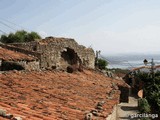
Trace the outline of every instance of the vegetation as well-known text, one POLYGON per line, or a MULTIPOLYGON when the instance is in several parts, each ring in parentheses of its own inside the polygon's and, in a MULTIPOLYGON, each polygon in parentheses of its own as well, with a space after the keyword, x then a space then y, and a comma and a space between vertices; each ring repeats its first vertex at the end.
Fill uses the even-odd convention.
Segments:
POLYGON ((126 74, 130 72, 130 70, 126 69, 114 68, 108 70, 114 71, 116 74, 126 74))
POLYGON ((102 59, 98 59, 97 61, 97 65, 99 69, 104 70, 105 70, 107 65, 108 65, 108 62, 106 60, 102 59))
POLYGON ((146 98, 142 98, 138 99, 138 105, 140 113, 149 113, 151 111, 150 106, 146 98))
POLYGON ((28 32, 24 30, 20 30, 20 31, 15 32, 17 33, 11 33, 8 35, 1 35, 0 40, 0 42, 5 43, 11 43, 24 42, 28 42, 33 41, 37 39, 41 39, 41 37, 38 33, 34 32, 28 32))
MULTIPOLYGON (((155 114, 155 113, 159 114, 160 112, 160 72, 156 72, 153 76, 153 73, 152 75, 147 73, 140 73, 135 77, 139 77, 141 81, 142 80, 144 83, 144 89, 143 87, 144 93, 144 97, 145 97, 143 101, 144 102, 143 104, 149 104, 151 107, 151 112, 155 114)), ((144 112, 148 112, 149 110, 150 109, 145 107, 145 106, 141 105, 142 108, 143 106, 144 112)), ((147 106, 149 107, 148 105, 147 106)))

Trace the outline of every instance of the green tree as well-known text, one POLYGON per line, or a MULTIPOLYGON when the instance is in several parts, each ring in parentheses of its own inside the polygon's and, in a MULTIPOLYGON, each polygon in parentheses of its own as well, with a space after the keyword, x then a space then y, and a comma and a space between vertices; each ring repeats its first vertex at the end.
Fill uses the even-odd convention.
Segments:
POLYGON ((20 38, 19 40, 18 36, 16 36, 12 33, 11 32, 8 36, 8 43, 19 42, 20 38))
POLYGON ((0 42, 4 43, 8 43, 8 39, 7 35, 1 35, 0 42))
POLYGON ((102 70, 106 69, 106 67, 108 64, 108 62, 106 60, 102 59, 98 59, 97 64, 98 68, 102 70))
POLYGON ((32 33, 28 33, 26 37, 26 42, 33 41, 37 39, 40 39, 41 38, 40 35, 39 35, 35 32, 30 32, 32 33))
POLYGON ((0 42, 5 43, 9 43, 24 42, 28 42, 33 41, 37 39, 41 39, 41 37, 38 33, 34 32, 30 32, 30 33, 24 30, 19 30, 21 31, 17 31, 16 33, 11 33, 8 35, 2 35, 0 39, 0 42))
POLYGON ((15 41, 18 42, 26 42, 28 32, 27 34, 27 31, 23 30, 20 31, 17 31, 15 34, 15 36, 17 36, 19 40, 20 41, 15 41))
POLYGON ((147 73, 140 73, 135 77, 140 77, 138 78, 144 82, 144 86, 143 91, 144 89, 144 95, 150 106, 151 106, 152 110, 155 110, 152 112, 159 113, 160 113, 160 74, 158 71, 153 78, 152 75, 147 73))

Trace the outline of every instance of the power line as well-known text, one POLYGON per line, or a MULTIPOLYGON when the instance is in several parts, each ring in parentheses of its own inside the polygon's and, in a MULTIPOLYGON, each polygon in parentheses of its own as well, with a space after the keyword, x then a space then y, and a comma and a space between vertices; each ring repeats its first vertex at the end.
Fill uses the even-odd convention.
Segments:
POLYGON ((130 63, 128 62, 130 61, 125 60, 123 60, 129 64, 127 65, 129 65, 133 68, 135 67, 130 63))
MULTIPOLYGON (((8 20, 4 19, 4 18, 0 18, 0 24, 1 24, 15 31, 17 31, 17 28, 16 27, 22 28, 21 29, 27 29, 8 20), (13 25, 16 26, 16 27, 13 27, 13 25), (8 24, 8 23, 10 23, 8 24), (10 25, 9 25, 10 24, 10 25), (12 25, 11 24, 12 24, 12 25)), ((0 30, 1 33, 3 33, 3 34, 8 34, 2 30, 0 30)))
POLYGON ((22 29, 28 29, 15 23, 3 18, 0 18, 0 19, 13 25, 22 29))
POLYGON ((1 33, 6 34, 8 34, 2 30, 0 30, 1 33))
POLYGON ((1 21, 0 22, 0 23, 9 28, 16 31, 17 30, 13 28, 5 23, 1 21))

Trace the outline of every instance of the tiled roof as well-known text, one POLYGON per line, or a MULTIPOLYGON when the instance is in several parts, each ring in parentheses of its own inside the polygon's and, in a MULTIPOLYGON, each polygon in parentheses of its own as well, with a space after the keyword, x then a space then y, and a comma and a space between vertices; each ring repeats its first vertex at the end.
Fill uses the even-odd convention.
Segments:
MULTIPOLYGON (((22 117, 25 120, 84 120, 84 114, 89 111, 94 110, 98 102, 104 101, 103 109, 95 119, 103 120, 112 112, 113 106, 119 102, 119 98, 120 90, 115 90, 111 83, 118 81, 110 78, 108 78, 101 74, 94 71, 84 70, 84 72, 79 72, 71 74, 62 72, 49 71, 45 71, 37 72, 36 71, 30 72, 14 71, 0 74, 0 108, 8 111, 6 112, 13 114, 13 115, 22 117), (114 90, 113 94, 111 99, 108 97, 112 94, 109 93, 114 90)), ((121 82, 124 84, 122 80, 117 83, 121 82)), ((0 117, 0 120, 4 119, 0 117)))
MULTIPOLYGON (((133 68, 132 71, 134 71, 144 69, 151 69, 151 66, 139 66, 141 67, 133 68)), ((155 64, 154 69, 156 69, 160 68, 160 65, 156 65, 155 64)))
POLYGON ((17 61, 22 60, 31 61, 35 59, 35 57, 29 56, 25 54, 18 52, 13 51, 3 48, 0 47, 0 59, 7 61, 17 61))

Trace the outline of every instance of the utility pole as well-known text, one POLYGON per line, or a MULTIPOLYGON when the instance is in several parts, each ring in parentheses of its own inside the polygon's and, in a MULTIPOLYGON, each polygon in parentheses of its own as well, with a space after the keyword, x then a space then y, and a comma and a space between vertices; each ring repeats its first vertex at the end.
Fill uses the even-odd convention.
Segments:
POLYGON ((154 66, 155 64, 153 59, 152 57, 151 66, 151 70, 152 78, 154 78, 154 66))
POLYGON ((146 59, 143 61, 145 65, 149 64, 150 63, 151 64, 151 68, 150 73, 151 71, 152 78, 154 78, 154 68, 155 70, 154 65, 155 67, 154 59, 152 58, 151 62, 148 62, 146 59))

